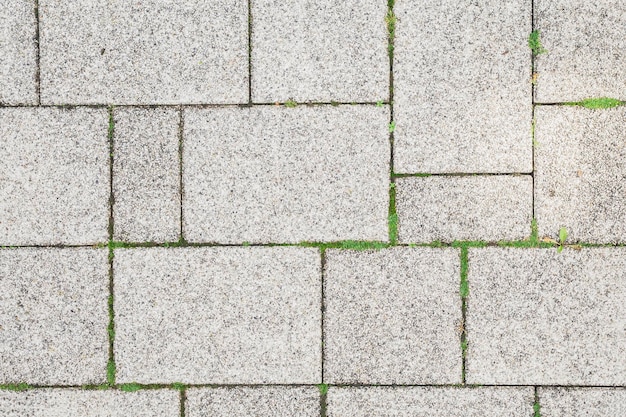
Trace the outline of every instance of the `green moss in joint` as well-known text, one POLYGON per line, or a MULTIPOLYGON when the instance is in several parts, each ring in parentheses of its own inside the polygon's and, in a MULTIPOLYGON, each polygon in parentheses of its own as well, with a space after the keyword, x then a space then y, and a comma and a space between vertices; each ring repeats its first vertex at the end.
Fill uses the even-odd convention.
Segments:
POLYGON ((622 101, 615 99, 607 97, 600 98, 589 98, 577 103, 576 104, 585 108, 592 109, 607 109, 617 107, 624 104, 622 101))
POLYGON ((289 108, 295 108, 297 106, 297 102, 292 99, 290 99, 286 101, 284 105, 289 108))
POLYGON ((114 361, 110 359, 107 365, 107 382, 109 386, 113 386, 115 385, 116 371, 116 366, 114 361))
POLYGON ((461 247, 460 262, 461 273, 460 292, 461 297, 465 298, 469 296, 468 268, 468 247, 466 246, 461 247))
POLYGON ((329 384, 318 384, 317 386, 319 390, 321 395, 323 395, 327 394, 329 386, 327 385, 329 384))
POLYGON ((534 417, 541 417, 541 410, 540 412, 541 407, 539 403, 537 402, 535 402, 533 406, 534 413, 534 417))
POLYGON ((122 391, 127 392, 135 392, 143 388, 142 387, 140 384, 136 383, 125 383, 127 384, 123 384, 119 387, 122 391))
POLYGON ((545 53, 549 52, 542 46, 540 38, 540 32, 537 30, 533 30, 529 36, 528 41, 528 45, 531 50, 533 55, 536 56, 545 53))
POLYGON ((0 389, 2 390, 17 391, 25 391, 31 388, 27 383, 22 382, 20 383, 11 383, 0 385, 0 389))
POLYGON ((395 183, 391 183, 389 190, 389 200, 388 223, 388 230, 389 240, 391 245, 396 245, 398 240, 398 216, 396 210, 396 194, 395 183))

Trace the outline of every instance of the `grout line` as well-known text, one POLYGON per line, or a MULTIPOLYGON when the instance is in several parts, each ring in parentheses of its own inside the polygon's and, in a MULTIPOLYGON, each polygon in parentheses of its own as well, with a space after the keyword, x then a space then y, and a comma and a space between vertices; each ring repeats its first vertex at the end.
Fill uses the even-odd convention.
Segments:
POLYGON ((389 108, 390 112, 389 131, 389 194, 388 221, 388 239, 391 245, 397 244, 398 234, 398 220, 396 202, 396 198, 394 164, 394 143, 395 139, 394 134, 395 129, 394 108, 394 74, 393 67, 395 28, 396 20, 393 8, 396 0, 387 0, 387 6, 386 19, 388 34, 389 79, 389 108))
POLYGON ((461 356, 462 360, 461 369, 461 376, 462 384, 466 385, 466 360, 468 344, 466 327, 467 309, 467 297, 469 294, 469 284, 467 279, 468 273, 468 247, 461 247, 460 256, 460 291, 459 291, 461 299, 461 333, 460 337, 461 341, 461 356))
POLYGON ((184 388, 180 390, 180 417, 185 417, 186 409, 185 410, 186 404, 186 388, 184 388))
MULTIPOLYGON (((162 108, 195 108, 199 109, 218 108, 248 108, 254 106, 285 106, 289 103, 284 102, 232 103, 209 104, 189 103, 173 103, 151 104, 49 104, 43 105, 21 104, 9 104, 0 102, 0 108, 30 108, 34 107, 55 108, 71 109, 76 108, 107 108, 111 106, 123 108, 145 108, 149 109, 162 108)), ((298 102, 296 107, 337 106, 351 105, 370 106, 390 105, 390 103, 385 101, 375 102, 338 102, 332 101, 330 102, 298 102)))
POLYGON ((322 390, 320 390, 320 417, 327 417, 327 397, 328 387, 326 387, 322 390))
POLYGON ((179 241, 184 242, 183 227, 183 197, 184 193, 183 184, 183 142, 184 120, 183 107, 179 105, 179 132, 178 130, 179 147, 178 151, 179 155, 179 175, 180 213, 179 241))
POLYGON ((40 53, 40 23, 39 4, 39 0, 34 0, 34 11, 36 22, 35 32, 36 56, 35 82, 36 84, 37 106, 41 106, 41 76, 40 53))
POLYGON ((253 105, 252 98, 252 0, 248 0, 248 91, 248 103, 250 106, 253 105))
POLYGON ((536 417, 541 417, 540 409, 540 405, 538 391, 538 386, 534 386, 534 397, 533 412, 533 416, 536 417))
MULTIPOLYGON (((535 94, 536 82, 535 77, 536 69, 535 54, 531 49, 530 53, 531 59, 531 131, 532 139, 531 137, 532 160, 532 218, 536 220, 535 195, 536 186, 535 169, 535 158, 536 160, 535 151, 536 146, 535 133, 536 126, 535 115, 535 94)), ((531 0, 531 34, 535 29, 534 4, 534 0, 531 0)))
POLYGON ((114 129, 115 123, 113 111, 113 106, 109 106, 108 110, 109 114, 108 139, 109 139, 109 171, 110 176, 109 217, 108 233, 109 237, 109 253, 108 257, 109 265, 109 290, 108 303, 109 321, 107 331, 109 342, 109 357, 107 367, 107 381, 110 386, 115 385, 115 374, 116 370, 115 366, 114 345, 115 328, 114 325, 114 281, 113 260, 114 256, 113 247, 110 243, 113 242, 114 230, 114 189, 113 185, 114 167, 114 129))
POLYGON ((325 342, 324 321, 326 308, 325 301, 325 282, 326 256, 326 252, 324 248, 320 248, 321 268, 321 384, 324 384, 324 376, 325 348, 325 342))
POLYGON ((487 172, 479 173, 465 173, 454 172, 450 173, 393 173, 393 178, 419 177, 444 176, 454 176, 458 177, 475 176, 523 176, 528 175, 532 176, 534 172, 518 172, 496 173, 485 173, 487 172))

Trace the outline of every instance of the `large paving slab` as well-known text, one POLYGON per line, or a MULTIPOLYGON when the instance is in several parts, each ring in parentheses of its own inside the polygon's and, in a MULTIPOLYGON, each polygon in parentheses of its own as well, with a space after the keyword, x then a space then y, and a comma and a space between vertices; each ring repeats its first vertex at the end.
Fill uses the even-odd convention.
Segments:
POLYGON ((534 8, 535 26, 540 32, 542 45, 548 52, 536 57, 536 65, 539 76, 536 88, 536 100, 540 102, 560 102, 579 101, 589 97, 612 97, 626 100, 626 34, 626 3, 622 1, 606 0, 592 2, 583 0, 536 0, 534 8))
POLYGON ((372 106, 329 106, 299 106, 295 108, 264 106, 250 108, 186 109, 184 115, 183 174, 183 235, 189 241, 228 243, 291 243, 303 241, 388 240, 389 158, 388 123, 389 109, 372 106))
POLYGON ((197 103, 248 103, 248 84, 248 0, 218 0, 209 2, 201 0, 148 0, 128 2, 102 2, 90 0, 39 0, 41 52, 41 102, 46 104, 146 104, 197 103))
POLYGON ((155 242, 176 241, 180 236, 180 220, 181 216, 180 199, 179 110, 171 108, 120 108, 114 110, 114 163, 113 167, 114 217, 114 239, 119 240, 137 242, 151 241, 155 242))
POLYGON ((0 249, 0 384, 26 382, 30 384, 63 385, 95 384, 105 382, 108 357, 107 325, 109 320, 107 304, 108 292, 108 265, 106 249, 74 248, 19 248, 21 249, 0 249))
POLYGON ((108 117, 106 109, 12 108, 1 108, 0 113, 0 180, 0 245, 92 244, 108 240, 108 232, 110 180, 109 167, 109 146, 107 137, 108 117))
POLYGON ((531 417, 533 412, 534 393, 532 387, 495 387, 473 388, 443 387, 330 387, 328 393, 327 417, 356 417, 385 416, 394 417, 417 416, 442 417, 531 417))
POLYGON ((324 380, 329 383, 394 384, 449 384, 461 382, 461 347, 460 343, 461 299, 459 294, 460 268, 459 251, 455 249, 411 248, 406 247, 377 251, 359 251, 327 250, 325 265, 324 363, 324 380))
POLYGON ((115 345, 118 382, 165 383, 176 381, 186 383, 319 383, 321 376, 321 265, 319 252, 313 248, 281 247, 244 247, 205 248, 144 248, 116 250, 114 259, 116 332, 115 345))
POLYGON ((264 417, 271 416, 320 417, 320 392, 316 386, 302 387, 278 386, 269 386, 267 387, 239 387, 217 388, 190 388, 186 392, 185 416, 190 417, 202 417, 206 416, 221 417, 264 417))
POLYGON ((498 0, 459 3, 454 1, 435 2, 427 0, 404 0, 396 2, 395 11, 397 18, 394 54, 394 117, 397 124, 395 132, 394 170, 399 173, 464 173, 491 172, 504 173, 532 171, 531 106, 531 56, 526 42, 531 31, 531 2, 524 0, 510 0, 504 5, 498 0))
POLYGON ((373 102, 389 99, 389 78, 388 35, 385 20, 387 9, 387 1, 333 0, 298 0, 286 2, 279 0, 254 0, 252 4, 252 102, 284 102, 290 99, 300 102, 316 101, 321 102, 373 102))
POLYGON ((626 379, 626 284, 626 248, 565 249, 560 253, 555 249, 484 248, 469 250, 469 294, 466 323, 467 339, 469 343, 466 362, 466 381, 472 384, 575 385, 626 385, 626 379))
POLYGON ((0 20, 2 24, 2 35, 0 39, 0 104, 16 105, 21 104, 36 104, 38 99, 36 74, 37 66, 36 35, 37 22, 35 16, 35 5, 33 1, 17 0, 4 0, 0 5, 0 20))
POLYGON ((465 240, 483 240, 490 241, 522 239, 529 236, 532 217, 533 191, 532 178, 528 176, 441 176, 396 178, 396 208, 398 216, 398 238, 401 243, 465 240))
POLYGON ((41 416, 52 417, 180 417, 179 409, 180 401, 178 392, 174 390, 146 390, 130 393, 114 390, 103 391, 93 390, 59 389, 39 389, 21 392, 0 391, 0 413, 5 417, 37 417, 41 416))
POLYGON ((626 415, 626 389, 622 388, 613 389, 611 388, 573 388, 539 387, 538 391, 539 401, 541 405, 541 417, 620 417, 626 415))
POLYGON ((561 227, 566 227, 570 240, 593 243, 626 243, 626 141, 626 107, 600 110, 593 110, 571 106, 539 106, 536 110, 537 125, 534 133, 538 144, 535 153, 535 208, 540 236, 548 235, 556 238, 561 227))

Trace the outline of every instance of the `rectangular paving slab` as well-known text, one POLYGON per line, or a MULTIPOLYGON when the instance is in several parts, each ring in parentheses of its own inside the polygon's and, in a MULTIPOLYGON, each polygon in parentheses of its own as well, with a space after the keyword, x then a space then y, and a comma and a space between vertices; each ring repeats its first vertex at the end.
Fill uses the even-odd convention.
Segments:
POLYGON ((109 295, 107 250, 86 248, 21 248, 17 249, 0 249, 0 384, 25 382, 30 384, 65 385, 97 384, 105 382, 108 357, 108 342, 107 327, 109 320, 107 301, 109 295))
POLYGON ((264 106, 250 108, 186 109, 184 115, 183 176, 183 234, 187 241, 229 243, 295 243, 303 241, 388 240, 389 167, 388 108, 346 105, 342 106, 299 106, 295 108, 264 106))
POLYGON ((536 100, 540 102, 558 102, 579 101, 589 97, 613 97, 626 101, 626 38, 624 30, 626 26, 626 3, 622 1, 550 0, 535 0, 535 28, 540 31, 541 41, 547 52, 537 56, 536 63, 538 78, 536 89, 536 100))
POLYGON ((328 393, 327 417, 363 417, 378 416, 399 417, 418 416, 441 417, 530 417, 533 411, 534 393, 532 387, 494 387, 472 388, 446 387, 330 387, 328 393))
POLYGON ((327 250, 325 262, 324 369, 324 382, 344 384, 449 384, 461 382, 461 347, 460 343, 461 301, 459 293, 460 271, 460 258, 458 249, 409 248, 405 247, 374 251, 327 250))
POLYGON ((554 387, 539 387, 538 392, 541 409, 541 417, 618 417, 626 415, 626 389, 622 388, 576 388, 554 387))
POLYGON ((218 0, 209 2, 201 0, 149 0, 125 2, 102 2, 90 0, 39 0, 41 34, 41 101, 45 104, 135 104, 208 103, 247 103, 249 94, 248 85, 248 0, 218 0))
POLYGON ((536 178, 535 191, 535 208, 539 234, 557 238, 560 229, 565 226, 571 242, 604 243, 626 243, 626 129, 626 107, 598 110, 569 106, 539 106, 536 110, 537 125, 535 131, 535 137, 538 143, 535 153, 536 178))
POLYGON ((1 108, 0 113, 0 180, 0 245, 92 244, 108 240, 108 232, 110 182, 109 163, 109 146, 107 136, 108 117, 106 109, 77 108, 73 109, 49 108, 1 108))
POLYGON ((389 79, 388 36, 385 18, 387 11, 387 2, 378 0, 346 0, 342 1, 328 0, 294 0, 286 2, 279 0, 254 0, 252 4, 252 97, 254 102, 285 102, 290 99, 299 102, 315 101, 320 102, 375 102, 381 100, 387 101, 389 96, 389 79))
POLYGON ((172 108, 123 108, 114 109, 114 149, 113 182, 114 204, 113 208, 114 224, 114 239, 133 242, 154 242, 177 241, 180 236, 180 221, 181 215, 179 136, 180 110, 172 108))
POLYGON ((219 417, 256 417, 279 416, 320 417, 320 393, 317 387, 313 386, 306 387, 288 386, 269 386, 267 387, 238 387, 216 388, 191 388, 186 391, 185 417, 202 417, 206 416, 219 417))
POLYGON ((130 393, 114 390, 103 391, 99 390, 53 389, 38 389, 22 392, 0 391, 0 412, 3 417, 23 417, 27 416, 64 417, 180 417, 179 405, 180 403, 178 391, 170 389, 154 390, 146 390, 130 393))
POLYGON ((37 53, 36 36, 37 24, 35 16, 35 5, 33 1, 17 0, 3 0, 0 6, 0 22, 2 22, 2 35, 0 39, 0 104, 16 105, 21 104, 37 104, 37 53))
POLYGON ((394 46, 394 118, 396 122, 394 161, 394 171, 400 173, 514 173, 528 173, 532 171, 532 151, 531 128, 532 111, 531 86, 531 56, 526 39, 531 31, 531 2, 526 0, 507 1, 505 5, 500 0, 488 0, 460 5, 457 1, 403 0, 396 2, 395 11, 397 18, 394 46))
POLYGON ((115 348, 118 382, 161 383, 181 382, 198 384, 211 383, 223 384, 246 383, 318 383, 321 379, 321 264, 319 251, 314 248, 274 247, 240 247, 204 248, 140 248, 115 250, 114 263, 115 291, 115 348))
POLYGON ((529 236, 532 216, 532 178, 528 176, 499 176, 448 176, 408 177, 396 179, 396 208, 398 216, 398 238, 401 243, 427 242, 438 241, 451 242, 457 240, 484 240, 488 241, 509 240, 519 240, 529 236))
POLYGON ((565 249, 560 253, 555 249, 485 248, 469 250, 469 269, 468 276, 470 291, 467 310, 466 329, 469 343, 466 362, 466 380, 472 384, 576 385, 626 385, 626 333, 623 328, 626 318, 626 248, 611 248, 565 249))

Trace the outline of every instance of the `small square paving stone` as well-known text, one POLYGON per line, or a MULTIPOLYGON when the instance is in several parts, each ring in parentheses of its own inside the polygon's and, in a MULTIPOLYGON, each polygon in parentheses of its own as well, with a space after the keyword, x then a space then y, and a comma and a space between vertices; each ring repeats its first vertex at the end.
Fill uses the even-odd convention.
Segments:
POLYGON ((273 386, 267 387, 239 387, 217 388, 191 388, 186 391, 186 401, 185 412, 187 417, 256 417, 279 416, 308 417, 320 417, 320 392, 316 386, 305 387, 273 386))
POLYGON ((281 107, 261 106, 250 108, 186 109, 184 115, 183 175, 183 234, 187 241, 229 243, 295 243, 303 241, 388 240, 389 162, 388 109, 362 105, 324 106, 281 107))
POLYGON ((22 392, 0 391, 0 413, 4 417, 135 417, 180 417, 179 409, 180 403, 178 391, 170 389, 152 390, 145 390, 129 393, 116 390, 110 390, 104 391, 96 390, 58 389, 38 389, 22 392))
POLYGON ((279 247, 231 247, 223 248, 140 248, 116 250, 114 259, 115 293, 114 303, 116 332, 115 347, 118 382, 161 383, 179 382, 197 384, 318 383, 321 379, 321 266, 319 251, 313 248, 279 247))
POLYGON ((524 0, 501 1, 497 0, 473 1, 452 1, 405 0, 396 2, 395 11, 397 18, 394 48, 394 117, 397 124, 395 132, 394 168, 397 173, 528 173, 532 171, 532 151, 531 128, 532 111, 531 86, 531 57, 527 40, 531 30, 531 2, 524 0))
POLYGON ((468 348, 466 362, 466 379, 469 384, 572 385, 626 385, 626 279, 626 248, 565 249, 559 254, 556 249, 493 248, 469 249, 469 292, 466 325, 468 348))
POLYGON ((626 416, 626 389, 622 388, 590 388, 538 387, 539 402, 541 406, 541 417, 621 417, 626 416))
POLYGON ((25 382, 31 384, 58 385, 96 384, 105 382, 108 357, 108 342, 107 327, 109 320, 107 302, 109 291, 107 250, 86 248, 19 248, 21 249, 0 249, 0 384, 25 382))
POLYGON ((248 0, 154 0, 107 2, 89 0, 39 0, 41 35, 41 99, 44 104, 160 104, 187 103, 247 103, 249 94, 248 83, 248 0))
POLYGON ((33 1, 21 0, 3 0, 0 6, 0 22, 2 22, 2 34, 0 38, 0 104, 16 105, 21 104, 36 104, 37 100, 36 69, 37 71, 36 32, 35 5, 33 1))
POLYGON ((327 403, 327 417, 365 417, 378 416, 399 417, 418 416, 441 417, 529 417, 533 414, 534 393, 532 387, 473 387, 469 388, 447 387, 331 387, 328 392, 327 403))
POLYGON ((408 248, 404 247, 377 251, 326 250, 325 271, 324 364, 325 381, 334 384, 452 384, 461 382, 461 351, 459 327, 461 323, 461 299, 459 294, 460 258, 458 249, 408 248))
POLYGON ((176 241, 180 236, 180 178, 179 129, 180 115, 179 110, 171 108, 122 108, 114 110, 114 170, 113 174, 114 210, 114 237, 118 240, 137 242, 151 241, 155 242, 176 241))
POLYGON ((401 243, 465 240, 484 240, 488 241, 509 240, 520 240, 529 236, 532 217, 532 178, 528 176, 499 176, 442 176, 397 178, 395 182, 397 191, 396 200, 398 219, 398 236, 401 243))
POLYGON ((570 242, 605 243, 626 243, 626 128, 626 107, 598 110, 569 106, 539 106, 536 110, 537 125, 535 131, 535 136, 538 143, 535 153, 535 203, 539 234, 557 238, 561 227, 566 227, 570 242))
POLYGON ((252 4, 252 102, 284 102, 290 99, 300 102, 328 102, 332 100, 340 102, 373 102, 389 99, 389 78, 388 35, 385 20, 388 3, 384 0, 316 0, 294 0, 290 1, 272 0, 254 0, 252 4))
POLYGON ((0 179, 0 245, 92 244, 108 240, 108 231, 110 182, 109 165, 109 145, 107 137, 108 117, 106 109, 14 108, 2 108, 0 112, 0 179))
POLYGON ((535 27, 540 33, 541 42, 547 52, 537 56, 536 61, 538 80, 536 88, 536 100, 540 102, 561 102, 578 101, 591 97, 610 97, 626 100, 626 2, 619 0, 588 1, 584 0, 535 0, 535 27))

